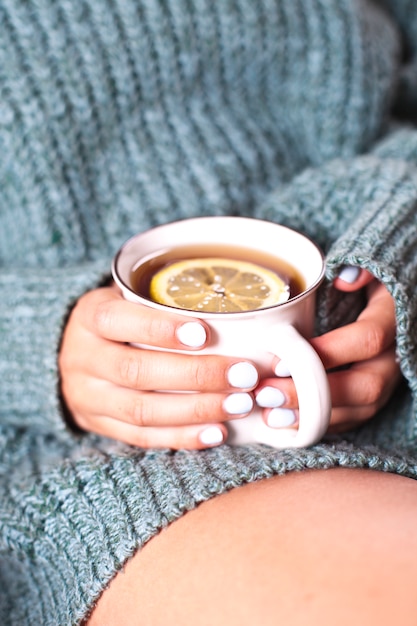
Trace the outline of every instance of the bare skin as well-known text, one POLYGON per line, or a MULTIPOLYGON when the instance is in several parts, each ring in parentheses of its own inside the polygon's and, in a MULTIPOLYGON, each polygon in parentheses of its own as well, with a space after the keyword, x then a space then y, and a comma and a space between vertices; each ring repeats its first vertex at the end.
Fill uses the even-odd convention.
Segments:
POLYGON ((289 626, 347 626, 353 624, 372 626, 414 626, 417 622, 417 597, 415 593, 415 581, 417 577, 417 482, 403 477, 364 470, 339 469, 294 473, 242 487, 208 501, 169 526, 137 553, 102 595, 87 626, 175 626, 180 625, 205 626, 276 626, 283 623, 289 626))

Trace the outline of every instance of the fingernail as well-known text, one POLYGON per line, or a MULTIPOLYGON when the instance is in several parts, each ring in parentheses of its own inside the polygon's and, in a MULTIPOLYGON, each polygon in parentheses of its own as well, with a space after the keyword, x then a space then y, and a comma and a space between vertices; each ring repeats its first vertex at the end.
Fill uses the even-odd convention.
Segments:
POLYGON ((291 409, 274 408, 269 414, 267 418, 267 423, 269 427, 274 428, 278 428, 287 427, 293 425, 296 421, 296 417, 294 411, 290 410, 291 409))
POLYGON ((198 322, 187 322, 177 328, 176 334, 179 341, 183 344, 189 347, 195 348, 202 347, 205 343, 207 339, 206 329, 198 322))
POLYGON ((353 266, 345 266, 340 272, 338 276, 338 278, 349 284, 353 284, 358 278, 361 270, 357 267, 353 266))
POLYGON ((287 377, 291 376, 291 374, 289 370, 284 361, 280 360, 276 366, 274 370, 275 375, 278 377, 287 377))
POLYGON ((240 362, 232 365, 229 369, 227 375, 228 382, 232 387, 241 388, 252 388, 257 384, 259 377, 258 371, 252 363, 244 362, 240 362))
POLYGON ((199 439, 202 444, 207 445, 216 445, 222 443, 224 439, 224 435, 222 430, 218 427, 214 426, 211 426, 199 433, 199 439))
POLYGON ((247 393, 233 393, 226 397, 223 403, 223 407, 225 411, 229 414, 234 415, 244 414, 248 413, 252 410, 253 406, 253 399, 251 395, 247 393))
POLYGON ((256 396, 256 402, 260 407, 265 408, 274 408, 279 407, 283 405, 286 399, 282 391, 274 387, 267 386, 267 387, 262 388, 256 396))

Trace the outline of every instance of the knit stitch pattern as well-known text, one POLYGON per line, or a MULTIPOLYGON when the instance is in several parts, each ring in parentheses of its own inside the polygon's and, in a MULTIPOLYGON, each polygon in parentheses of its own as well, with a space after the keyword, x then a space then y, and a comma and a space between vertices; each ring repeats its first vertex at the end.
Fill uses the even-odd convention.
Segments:
POLYGON ((359 467, 417 478, 417 294, 417 128, 417 11, 412 0, 314 0, 218 0, 0 0, 0 625, 5 626, 74 626, 81 623, 105 587, 131 556, 162 528, 205 500, 240 485, 290 471, 336 467, 359 467), (305 232, 320 244, 327 255, 327 279, 320 294, 317 313, 317 333, 351 322, 364 305, 361 295, 336 293, 330 282, 345 263, 367 268, 386 285, 396 302, 398 356, 405 379, 385 408, 365 426, 302 450, 275 450, 265 446, 222 447, 204 451, 144 450, 76 431, 69 424, 61 397, 57 358, 64 325, 78 297, 108 280, 112 255, 127 238, 159 223, 203 215, 242 215, 282 223, 305 232))

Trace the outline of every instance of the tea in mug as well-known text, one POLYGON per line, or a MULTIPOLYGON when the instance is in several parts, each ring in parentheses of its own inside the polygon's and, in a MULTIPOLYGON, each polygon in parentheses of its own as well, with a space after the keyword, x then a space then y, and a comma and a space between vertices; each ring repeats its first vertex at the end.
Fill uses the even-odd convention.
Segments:
POLYGON ((270 254, 257 250, 237 246, 196 244, 163 250, 140 262, 131 272, 131 284, 135 292, 142 297, 168 306, 196 311, 227 313, 239 312, 266 308, 285 302, 303 292, 305 288, 304 281, 298 271, 289 263, 270 254))

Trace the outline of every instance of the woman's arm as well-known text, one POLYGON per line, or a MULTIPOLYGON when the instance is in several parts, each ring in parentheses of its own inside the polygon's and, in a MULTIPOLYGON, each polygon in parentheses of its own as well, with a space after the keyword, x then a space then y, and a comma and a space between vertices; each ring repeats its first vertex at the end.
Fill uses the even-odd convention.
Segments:
POLYGON ((63 414, 63 406, 60 395, 60 385, 57 356, 64 326, 70 311, 81 294, 105 281, 109 271, 109 260, 105 259, 101 262, 82 263, 70 268, 45 269, 40 268, 0 267, 0 376, 1 380, 0 395, 0 422, 4 425, 26 427, 46 433, 53 432, 64 435, 68 432, 63 414))
MULTIPOLYGON (((400 379, 399 366, 413 391, 417 384, 417 334, 414 321, 417 317, 417 301, 415 295, 417 276, 417 171, 413 156, 417 154, 417 140, 415 131, 411 130, 406 143, 402 129, 374 148, 377 154, 330 162, 321 168, 306 170, 288 185, 272 194, 257 212, 257 217, 279 221, 304 231, 321 244, 327 254, 327 282, 319 299, 317 337, 313 342, 328 369, 334 407, 332 421, 335 427, 350 426, 371 417, 386 403, 400 379), (335 279, 346 265, 361 268, 377 279, 366 288, 359 288, 361 283, 343 286, 343 281, 335 279), (400 159, 401 147, 406 158, 400 159)), ((276 394, 274 408, 293 410, 297 406, 294 389, 289 379, 263 381, 258 393, 264 385, 279 388, 283 393, 282 397, 276 394)), ((270 407, 273 400, 264 393, 259 400, 262 405, 270 407)), ((279 426, 279 410, 275 422, 279 426)), ((265 419, 271 415, 267 409, 265 419)))

